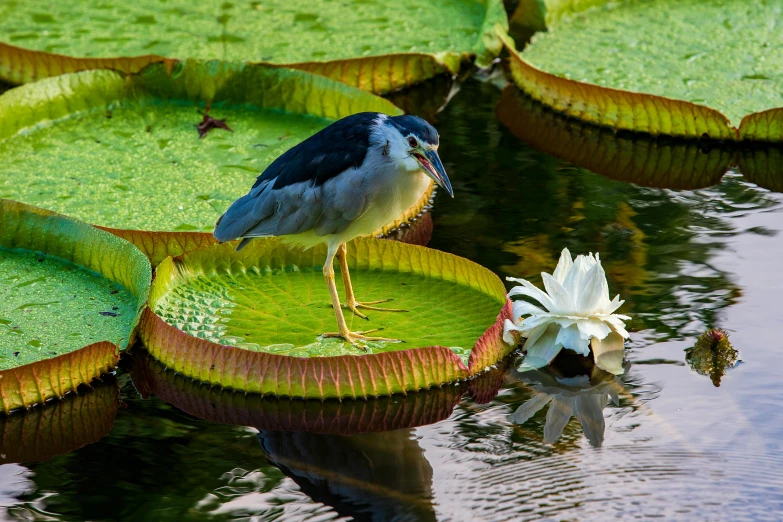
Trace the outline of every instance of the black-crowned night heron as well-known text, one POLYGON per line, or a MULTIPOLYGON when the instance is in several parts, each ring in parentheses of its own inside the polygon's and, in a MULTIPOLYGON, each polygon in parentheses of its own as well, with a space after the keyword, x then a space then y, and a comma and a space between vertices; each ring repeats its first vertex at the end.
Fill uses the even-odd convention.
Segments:
POLYGON ((221 242, 242 238, 237 250, 256 237, 283 236, 288 243, 305 249, 326 242, 328 251, 323 270, 338 324, 338 333, 324 333, 323 337, 340 337, 357 346, 360 341, 398 341, 379 337, 367 337, 373 330, 352 333, 347 327, 336 286, 333 262, 335 255, 339 261, 346 294, 346 307, 358 316, 367 319, 358 309, 395 311, 373 306, 390 300, 363 303, 356 301, 351 283, 346 256, 346 242, 360 236, 371 234, 394 220, 418 201, 427 189, 431 178, 453 197, 452 187, 437 153, 439 138, 436 130, 421 118, 407 115, 392 117, 377 113, 359 113, 337 121, 281 155, 259 176, 248 194, 235 201, 217 222, 213 235, 221 242))

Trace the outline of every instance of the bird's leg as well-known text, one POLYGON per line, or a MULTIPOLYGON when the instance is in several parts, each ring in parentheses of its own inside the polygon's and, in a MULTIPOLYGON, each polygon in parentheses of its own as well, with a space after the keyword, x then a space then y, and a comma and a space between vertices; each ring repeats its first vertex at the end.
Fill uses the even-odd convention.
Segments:
POLYGON ((333 264, 335 251, 330 247, 323 270, 324 276, 328 287, 338 326, 339 331, 336 333, 324 333, 322 336, 326 338, 338 337, 365 351, 367 349, 357 343, 364 341, 372 341, 401 342, 398 340, 379 337, 369 337, 365 334, 370 333, 378 330, 371 330, 363 332, 351 332, 348 328, 342 310, 336 285, 333 264))
POLYGON ((406 312, 408 310, 377 307, 372 305, 384 303, 391 301, 393 299, 386 299, 377 301, 363 302, 356 301, 352 286, 347 260, 347 248, 345 242, 337 248, 336 255, 338 259, 345 289, 346 299, 346 303, 345 308, 351 310, 354 314, 363 319, 368 320, 367 316, 357 310, 361 309, 393 312, 406 312))

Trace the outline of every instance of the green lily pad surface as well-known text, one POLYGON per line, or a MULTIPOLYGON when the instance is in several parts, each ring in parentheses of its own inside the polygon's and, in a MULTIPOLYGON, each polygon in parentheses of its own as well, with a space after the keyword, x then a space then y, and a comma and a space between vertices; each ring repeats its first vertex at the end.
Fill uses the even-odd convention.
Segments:
MULTIPOLYGON (((211 232, 217 219, 234 200, 247 192, 257 177, 277 156, 340 117, 365 110, 399 114, 400 110, 386 100, 320 76, 274 67, 230 65, 217 62, 197 63, 180 64, 170 73, 159 63, 129 78, 111 71, 85 71, 28 84, 0 95, 0 113, 10 115, 0 122, 0 155, 5 159, 0 169, 0 197, 29 203, 111 229, 154 232, 211 232), (212 101, 211 116, 225 121, 232 131, 216 127, 201 139, 196 126, 201 122, 207 99, 212 101)), ((168 255, 183 252, 161 248, 151 257, 156 263, 168 255)), ((149 238, 133 237, 134 242, 150 255, 149 238)))
POLYGON ((624 90, 673 98, 711 107, 723 113, 736 127, 745 115, 783 105, 783 32, 779 30, 783 19, 783 1, 747 2, 728 0, 623 0, 563 16, 550 24, 548 32, 538 33, 521 56, 533 65, 548 72, 578 81, 624 90))
POLYGON ((124 348, 135 323, 138 305, 136 296, 120 285, 98 274, 58 258, 28 251, 11 250, 0 248, 0 349, 0 370, 9 369, 67 353, 93 343, 106 340, 124 348))
POLYGON ((83 2, 74 0, 55 2, 32 0, 3 2, 0 8, 0 41, 23 48, 83 57, 131 56, 153 54, 175 58, 192 58, 284 63, 331 60, 403 52, 470 52, 477 43, 488 9, 478 0, 400 0, 393 2, 358 0, 334 2, 315 2, 304 0, 223 1, 145 0, 130 2, 83 2))
MULTIPOLYGON (((318 340, 320 333, 335 331, 336 323, 321 266, 298 266, 291 264, 280 268, 255 267, 248 270, 201 273, 182 281, 156 302, 153 310, 170 324, 196 337, 249 350, 299 357, 350 355, 362 354, 354 346, 337 339, 318 340)), ((439 345, 449 347, 467 363, 471 348, 497 317, 503 301, 474 288, 410 273, 359 270, 352 274, 353 287, 362 300, 371 301, 393 298, 386 306, 406 309, 406 313, 367 311, 371 321, 365 321, 347 312, 346 319, 353 330, 383 328, 383 336, 402 339, 405 343, 373 343, 367 347, 367 354, 439 345)))
POLYGON ((128 346, 147 299, 151 277, 151 269, 148 259, 130 243, 82 222, 13 201, 0 200, 0 358, 0 411, 7 412, 19 407, 40 403, 75 390, 78 385, 87 383, 115 365, 120 351, 128 346))
POLYGON ((176 259, 167 259, 158 267, 148 309, 142 318, 141 337, 151 354, 168 366, 188 376, 232 388, 291 396, 312 397, 375 396, 427 387, 467 377, 496 362, 514 348, 500 342, 503 318, 508 314, 509 305, 502 282, 491 272, 466 260, 442 252, 386 240, 358 239, 349 244, 348 256, 354 290, 360 300, 394 299, 387 306, 402 308, 408 312, 368 311, 369 322, 345 312, 347 321, 353 331, 381 328, 383 336, 405 341, 401 343, 369 343, 364 351, 339 339, 320 339, 320 335, 337 329, 322 271, 326 253, 323 246, 304 251, 291 248, 278 238, 256 239, 238 253, 232 243, 199 249, 176 259))
POLYGON ((0 153, 5 159, 0 187, 0 197, 18 200, 69 215, 97 225, 121 229, 211 232, 217 219, 234 200, 247 192, 260 172, 280 154, 330 123, 327 119, 263 110, 216 108, 211 113, 214 117, 227 120, 234 133, 217 128, 201 140, 195 126, 201 119, 196 105, 163 102, 150 105, 128 103, 112 109, 88 112, 30 132, 22 133, 0 142, 0 153))

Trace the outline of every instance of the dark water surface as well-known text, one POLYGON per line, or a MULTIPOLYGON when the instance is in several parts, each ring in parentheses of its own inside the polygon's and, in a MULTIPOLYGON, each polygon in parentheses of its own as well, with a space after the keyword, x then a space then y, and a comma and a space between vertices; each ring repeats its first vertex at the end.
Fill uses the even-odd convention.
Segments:
POLYGON ((600 520, 657 517, 666 520, 780 520, 783 516, 783 338, 777 333, 781 323, 783 195, 769 190, 783 186, 779 150, 723 150, 700 143, 689 146, 632 139, 570 124, 531 106, 511 91, 503 92, 499 79, 465 81, 441 113, 450 85, 438 81, 394 101, 433 120, 441 135, 441 155, 453 182, 456 199, 439 194, 432 212, 434 227, 430 246, 469 258, 500 274, 540 280, 538 273, 552 270, 563 246, 575 253, 600 251, 612 290, 628 300, 620 311, 633 316, 626 374, 615 378, 578 357, 559 357, 552 369, 517 374, 513 360, 474 382, 384 400, 317 403, 279 401, 212 390, 164 371, 136 347, 115 378, 82 395, 0 421, 4 462, 23 462, 0 466, 0 502, 6 518, 25 520, 455 520, 600 520), (722 374, 703 375, 691 369, 685 352, 710 328, 725 329, 742 362, 722 374), (555 156, 590 166, 600 176, 555 156))

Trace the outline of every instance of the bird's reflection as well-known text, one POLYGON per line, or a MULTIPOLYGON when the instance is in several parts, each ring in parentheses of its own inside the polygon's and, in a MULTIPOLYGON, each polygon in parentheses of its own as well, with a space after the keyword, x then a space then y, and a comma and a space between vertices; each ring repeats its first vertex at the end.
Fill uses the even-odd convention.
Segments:
POLYGON ((576 417, 582 427, 586 437, 592 446, 599 447, 603 444, 605 428, 603 410, 611 403, 617 406, 623 386, 620 378, 599 368, 590 358, 562 352, 551 365, 539 370, 521 371, 515 370, 510 373, 507 380, 525 383, 534 393, 533 397, 521 404, 509 419, 516 424, 523 424, 548 405, 543 436, 545 443, 554 444, 561 436, 565 427, 572 417, 576 417))
POLYGON ((413 428, 447 419, 467 392, 481 400, 489 400, 497 394, 508 366, 503 364, 465 385, 453 385, 402 395, 366 400, 289 400, 235 392, 201 384, 169 371, 141 349, 124 359, 136 387, 143 397, 153 394, 191 415, 216 422, 254 427, 259 430, 258 437, 261 447, 269 460, 295 482, 303 492, 316 501, 331 506, 341 515, 357 520, 382 521, 423 521, 436 519, 432 488, 433 471, 415 437, 413 428))
POLYGON ((386 432, 368 433, 345 436, 307 432, 260 431, 258 435, 261 446, 272 462, 297 483, 302 490, 314 500, 332 506, 343 516, 349 516, 356 520, 383 521, 423 521, 436 519, 433 503, 432 482, 432 470, 413 434, 412 428, 386 432))

